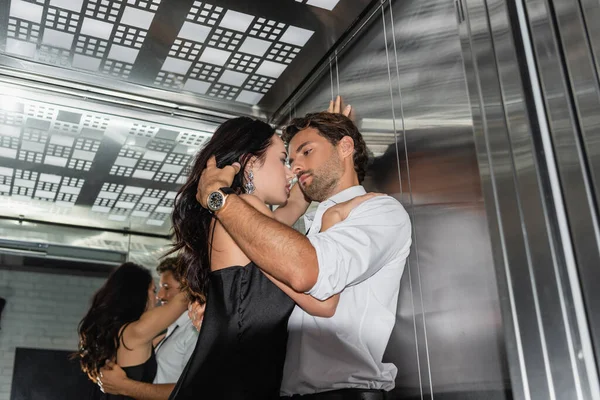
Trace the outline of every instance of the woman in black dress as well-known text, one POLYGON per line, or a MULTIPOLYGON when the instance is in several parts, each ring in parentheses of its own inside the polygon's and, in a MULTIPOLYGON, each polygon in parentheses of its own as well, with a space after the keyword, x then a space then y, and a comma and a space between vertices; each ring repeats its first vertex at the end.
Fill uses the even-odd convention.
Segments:
MULTIPOLYGON (((171 395, 170 399, 225 399, 230 400, 257 399, 261 400, 278 399, 286 350, 288 319, 296 303, 312 316, 331 317, 340 295, 323 302, 295 291, 262 272, 243 252, 209 211, 201 207, 196 198, 198 181, 209 160, 214 155, 218 168, 238 161, 241 165, 240 173, 235 177, 232 187, 242 198, 259 210, 290 226, 304 213, 309 205, 297 185, 290 189, 293 175, 287 164, 287 153, 283 142, 268 124, 245 117, 228 120, 218 128, 206 146, 197 156, 188 180, 176 197, 173 220, 176 241, 174 251, 181 251, 184 285, 194 300, 207 302, 199 338, 194 353, 171 395), (280 206, 273 213, 267 205, 280 206)), ((323 225, 328 226, 336 222, 323 219, 323 225)))
MULTIPOLYGON (((101 386, 101 369, 107 360, 113 361, 122 366, 129 378, 152 384, 157 370, 157 366, 153 348, 153 340, 182 314, 186 309, 188 302, 184 293, 180 293, 166 305, 154 308, 156 287, 149 270, 133 263, 125 263, 112 272, 105 284, 94 295, 91 307, 80 323, 78 329, 80 341, 79 351, 75 354, 80 358, 81 367, 91 380, 101 386)), ((111 399, 129 399, 125 397, 104 394, 99 391, 92 398, 111 399)))

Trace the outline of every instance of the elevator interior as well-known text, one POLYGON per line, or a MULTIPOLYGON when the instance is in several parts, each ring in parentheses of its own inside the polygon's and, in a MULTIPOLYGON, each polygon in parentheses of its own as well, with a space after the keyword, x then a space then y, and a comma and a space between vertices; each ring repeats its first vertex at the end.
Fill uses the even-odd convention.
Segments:
POLYGON ((597 366, 600 326, 597 299, 600 232, 597 217, 600 90, 598 84, 600 35, 594 23, 600 15, 600 4, 594 1, 540 0, 266 0, 262 1, 132 0, 3 0, 0 9, 0 111, 0 265, 101 276, 125 259, 153 267, 169 247, 170 213, 178 186, 185 181, 190 161, 223 120, 245 114, 282 126, 292 117, 324 109, 338 93, 355 108, 356 120, 372 155, 365 188, 390 194, 405 204, 414 225, 413 247, 401 285, 396 324, 384 358, 399 367, 393 399, 599 399, 597 366))

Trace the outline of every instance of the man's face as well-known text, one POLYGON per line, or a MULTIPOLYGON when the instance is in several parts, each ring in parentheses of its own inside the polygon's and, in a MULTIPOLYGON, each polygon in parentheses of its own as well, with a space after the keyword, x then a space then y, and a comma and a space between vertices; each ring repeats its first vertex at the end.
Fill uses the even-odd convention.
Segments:
POLYGON ((298 176, 298 183, 301 189, 308 198, 314 201, 321 202, 329 198, 337 186, 343 174, 343 165, 336 146, 332 145, 327 139, 320 135, 315 128, 308 128, 297 133, 292 139, 289 144, 289 151, 290 163, 293 173, 298 176))
POLYGON ((170 301, 173 297, 179 293, 180 289, 180 284, 174 277, 172 271, 165 271, 160 275, 159 288, 158 292, 156 296, 161 303, 163 305, 170 301))

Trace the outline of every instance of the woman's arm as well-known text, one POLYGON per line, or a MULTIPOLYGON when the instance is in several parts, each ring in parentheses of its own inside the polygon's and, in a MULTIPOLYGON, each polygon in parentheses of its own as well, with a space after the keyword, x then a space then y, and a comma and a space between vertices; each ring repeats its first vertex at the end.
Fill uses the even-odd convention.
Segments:
POLYGON ((101 379, 103 392, 108 394, 126 396, 138 400, 168 400, 169 397, 175 386, 175 383, 159 384, 145 383, 133 380, 128 378, 124 370, 118 365, 111 361, 107 361, 104 367, 100 370, 102 375, 101 379))
POLYGON ((153 347, 155 347, 165 338, 166 334, 166 332, 155 337, 152 342, 153 342, 153 347))
POLYGON ((320 232, 324 232, 336 224, 346 219, 352 210, 364 202, 374 197, 382 196, 386 194, 372 192, 359 196, 347 201, 335 205, 326 210, 322 218, 321 228, 320 232))
MULTIPOLYGON (((334 316, 339 300, 339 294, 335 295, 324 301, 321 301, 309 295, 302 293, 298 293, 288 286, 265 273, 266 276, 295 302, 299 306, 306 312, 311 315, 315 316, 328 318, 334 316)), ((266 215, 274 218, 274 213, 269 210, 261 200, 254 196, 245 194, 240 196, 245 201, 266 215)))
POLYGON ((275 218, 278 221, 288 226, 292 226, 306 211, 310 204, 300 189, 299 184, 295 184, 292 188, 287 203, 283 206, 277 208, 271 216, 275 218))
POLYGON ((175 296, 166 304, 145 312, 140 319, 129 324, 122 332, 123 338, 123 342, 128 344, 129 347, 152 342, 155 337, 167 328, 187 309, 188 300, 184 292, 180 292, 175 296))

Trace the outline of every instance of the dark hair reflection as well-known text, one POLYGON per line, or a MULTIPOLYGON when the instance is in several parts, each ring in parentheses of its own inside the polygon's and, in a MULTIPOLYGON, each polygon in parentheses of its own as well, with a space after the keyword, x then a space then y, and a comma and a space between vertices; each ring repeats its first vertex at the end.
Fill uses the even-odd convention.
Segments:
POLYGON ((126 324, 138 320, 146 310, 148 302, 148 291, 152 282, 151 273, 145 267, 129 262, 123 264, 111 273, 108 279, 100 289, 94 295, 90 309, 80 323, 78 329, 80 341, 79 350, 75 355, 79 357, 82 370, 95 382, 98 376, 99 369, 104 366, 106 360, 112 360, 116 357, 117 349, 119 345, 119 330, 126 324))

